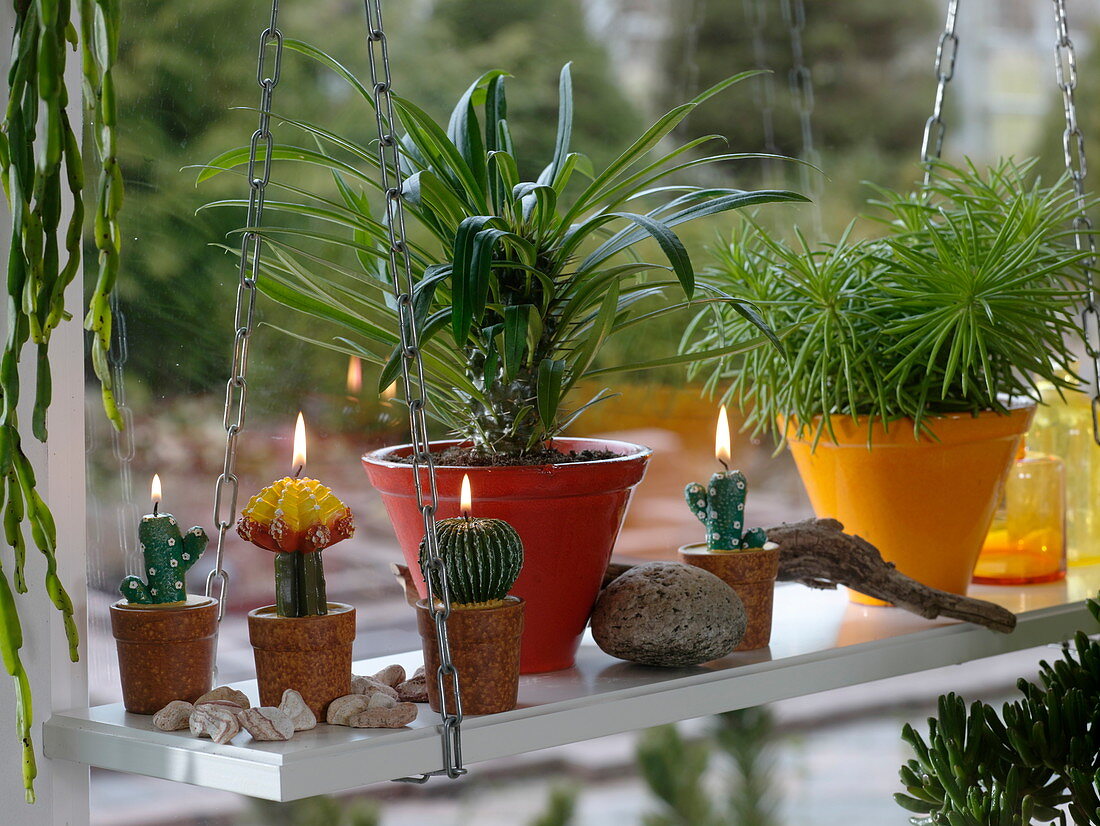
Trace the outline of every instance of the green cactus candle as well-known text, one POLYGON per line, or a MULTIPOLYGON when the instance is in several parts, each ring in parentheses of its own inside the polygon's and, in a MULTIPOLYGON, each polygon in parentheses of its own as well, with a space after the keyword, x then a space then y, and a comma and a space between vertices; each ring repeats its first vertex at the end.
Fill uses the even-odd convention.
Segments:
POLYGON ((743 550, 763 548, 767 540, 766 532, 759 527, 744 532, 744 516, 747 493, 747 479, 740 470, 729 471, 728 464, 730 457, 730 435, 726 409, 723 404, 720 412, 716 432, 716 456, 723 466, 724 470, 713 474, 707 486, 697 483, 690 483, 685 488, 685 501, 705 527, 708 550, 715 552, 732 552, 743 550))
MULTIPOLYGON (((462 608, 492 607, 501 604, 518 577, 523 563, 523 544, 518 534, 508 522, 498 519, 470 517, 469 477, 464 477, 461 504, 463 516, 440 520, 437 524, 439 553, 444 565, 452 605, 462 608)), ((419 563, 426 581, 431 578, 432 592, 438 597, 442 591, 442 584, 436 574, 428 571, 425 545, 421 543, 419 563)))
POLYGON ((202 527, 194 526, 183 535, 175 518, 170 514, 159 514, 159 477, 154 477, 154 513, 143 516, 139 528, 139 546, 144 559, 146 580, 136 576, 127 576, 118 589, 131 604, 162 604, 181 603, 187 600, 186 573, 202 555, 209 540, 202 527))

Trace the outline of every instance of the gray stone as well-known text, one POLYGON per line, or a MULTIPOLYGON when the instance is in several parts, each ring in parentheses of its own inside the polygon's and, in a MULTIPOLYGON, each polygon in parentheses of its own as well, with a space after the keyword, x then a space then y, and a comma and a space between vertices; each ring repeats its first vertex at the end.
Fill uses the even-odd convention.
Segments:
POLYGON ((651 562, 631 569, 614 580, 598 598, 591 620, 593 637, 602 650, 614 657, 652 666, 685 667, 720 658, 731 652, 741 642, 746 626, 746 611, 737 594, 717 576, 695 567, 673 562, 651 562))

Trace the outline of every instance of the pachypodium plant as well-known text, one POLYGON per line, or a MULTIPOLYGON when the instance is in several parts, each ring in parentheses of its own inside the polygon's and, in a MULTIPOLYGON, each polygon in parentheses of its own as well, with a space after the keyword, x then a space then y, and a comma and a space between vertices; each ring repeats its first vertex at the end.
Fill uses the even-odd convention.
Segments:
POLYGON ((145 515, 139 526, 139 542, 145 565, 146 580, 136 576, 127 576, 118 588, 130 603, 146 605, 180 603, 187 601, 186 574, 203 554, 209 538, 202 527, 194 526, 183 535, 175 518, 169 515, 145 515))
POLYGON ((707 487, 700 483, 690 483, 684 488, 685 499, 691 510, 705 527, 708 549, 714 551, 758 550, 764 547, 767 541, 767 535, 764 529, 759 527, 744 531, 744 514, 747 495, 747 480, 743 472, 735 470, 714 475, 707 487))
MULTIPOLYGON (((501 604, 515 583, 522 568, 524 553, 522 541, 514 528, 507 522, 497 519, 459 517, 442 520, 437 524, 439 554, 444 566, 452 605, 461 608, 495 607, 501 604)), ((419 559, 421 570, 426 580, 430 579, 433 593, 438 596, 442 593, 442 581, 437 573, 429 569, 425 547, 422 542, 419 559)))
POLYGON ((315 480, 286 477, 265 488, 251 498, 238 520, 237 531, 242 538, 275 554, 276 612, 281 617, 325 616, 328 610, 322 555, 324 549, 353 535, 354 525, 350 509, 327 487, 315 480))
MULTIPOLYGON (((604 169, 595 170, 587 157, 571 150, 574 99, 569 65, 560 74, 558 126, 553 156, 534 180, 523 180, 507 117, 504 72, 493 70, 472 82, 443 126, 412 102, 394 94, 404 182, 400 195, 411 233, 407 256, 417 283, 413 302, 434 416, 481 452, 523 455, 560 433, 588 406, 610 395, 605 390, 567 410, 566 394, 582 380, 602 381, 612 373, 684 364, 743 351, 766 341, 769 333, 752 306, 728 292, 697 284, 691 258, 674 229, 679 224, 757 204, 806 200, 793 192, 740 190, 667 181, 700 168, 762 156, 754 154, 696 154, 700 147, 720 139, 712 134, 664 151, 665 140, 700 104, 755 72, 733 76, 662 116, 604 169), (599 354, 610 336, 683 309, 718 303, 728 306, 758 328, 751 341, 635 363, 601 364, 599 354), (663 260, 651 262, 639 247, 650 239, 663 260)), ((310 123, 283 117, 317 145, 278 145, 273 158, 330 169, 336 181, 333 194, 292 189, 292 201, 267 203, 266 210, 320 223, 259 229, 272 252, 259 288, 278 302, 351 334, 316 343, 363 359, 380 367, 380 390, 396 378, 404 354, 395 327, 386 266, 388 230, 384 221, 373 216, 364 187, 379 187, 375 149, 310 123), (342 227, 343 235, 321 228, 342 227)), ((373 108, 372 90, 331 57, 303 43, 287 40, 286 46, 314 58, 345 81, 373 108)), ((211 160, 199 180, 247 163, 247 146, 211 160)), ((222 201, 210 206, 240 206, 240 201, 222 201)))

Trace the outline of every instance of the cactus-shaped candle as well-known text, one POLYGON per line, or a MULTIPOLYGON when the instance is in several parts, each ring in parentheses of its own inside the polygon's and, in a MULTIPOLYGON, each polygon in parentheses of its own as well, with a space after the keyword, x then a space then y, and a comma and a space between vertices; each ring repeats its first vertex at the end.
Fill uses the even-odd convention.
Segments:
POLYGON ((119 590, 129 603, 144 605, 166 605, 187 602, 186 573, 202 555, 209 539, 201 526, 193 527, 183 535, 173 514, 158 512, 162 494, 159 475, 154 474, 152 485, 153 512, 142 517, 139 527, 139 547, 144 560, 144 577, 128 576, 122 581, 119 590))
POLYGON ((300 478, 306 459, 304 420, 300 412, 295 429, 293 466, 297 469, 295 476, 280 479, 253 496, 243 510, 237 525, 238 534, 246 540, 275 554, 276 611, 279 617, 296 617, 326 615, 328 607, 321 551, 353 535, 354 527, 351 511, 330 489, 313 478, 300 478))
POLYGON ((755 550, 763 548, 767 541, 766 532, 760 528, 754 528, 746 532, 744 528, 744 516, 747 493, 746 476, 739 470, 728 470, 731 455, 729 426, 726 408, 723 404, 720 410, 716 432, 715 453, 724 470, 712 475, 708 485, 689 483, 684 490, 687 504, 706 528, 707 547, 711 552, 728 553, 744 550, 755 550))
MULTIPOLYGON (((498 519, 473 517, 469 477, 464 475, 460 496, 461 516, 442 520, 437 523, 438 548, 445 570, 452 606, 458 608, 489 608, 501 605, 518 577, 523 563, 523 545, 518 533, 508 522, 498 519)), ((442 596, 442 582, 437 573, 429 569, 425 548, 422 542, 419 559, 421 570, 437 600, 442 596)))

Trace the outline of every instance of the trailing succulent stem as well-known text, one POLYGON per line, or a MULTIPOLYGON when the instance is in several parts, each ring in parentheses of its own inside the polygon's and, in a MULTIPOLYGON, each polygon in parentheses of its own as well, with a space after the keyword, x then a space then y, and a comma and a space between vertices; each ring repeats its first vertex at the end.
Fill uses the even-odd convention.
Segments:
POLYGON ((708 486, 697 483, 687 484, 684 493, 686 502, 694 514, 705 525, 708 548, 713 551, 731 551, 763 548, 767 540, 766 532, 761 528, 755 528, 743 533, 745 504, 747 496, 747 479, 740 470, 713 475, 708 486))
POLYGON ((275 554, 275 582, 277 615, 283 617, 319 616, 327 614, 327 599, 322 557, 321 553, 279 552, 275 554))
MULTIPOLYGON (((80 46, 96 141, 103 164, 94 238, 101 251, 100 277, 89 310, 89 326, 98 336, 92 350, 96 372, 102 382, 104 409, 117 428, 123 425, 112 396, 105 358, 111 335, 109 299, 117 273, 120 239, 117 218, 122 198, 122 180, 114 155, 115 98, 109 72, 117 49, 118 0, 80 0, 81 33, 78 37, 72 14, 73 0, 40 0, 14 3, 15 20, 11 67, 8 76, 8 102, 0 135, 0 174, 11 217, 11 239, 6 269, 8 335, 0 359, 0 391, 3 397, 0 425, 0 467, 5 541, 13 548, 15 565, 12 576, 16 592, 26 593, 24 521, 30 526, 32 540, 46 558, 46 594, 61 613, 73 661, 77 659, 78 640, 71 602, 57 575, 55 526, 52 515, 38 492, 30 462, 22 447, 16 410, 20 395, 19 362, 25 347, 34 344, 36 364, 35 396, 29 429, 35 438, 45 442, 52 386, 48 349, 52 331, 72 315, 65 305, 65 293, 80 270, 84 217, 84 169, 80 141, 69 119, 65 73, 69 43, 80 46), (63 191, 67 193, 72 209, 63 228, 63 191)), ((30 735, 32 718, 30 687, 18 655, 23 633, 8 580, 0 586, 0 644, 6 669, 16 683, 17 724, 23 751, 23 773, 26 801, 34 802, 35 759, 30 735)))
MULTIPOLYGON (((504 520, 460 517, 440 521, 437 526, 439 553, 445 570, 451 603, 458 606, 469 607, 497 604, 505 598, 518 577, 523 563, 523 547, 521 539, 513 527, 504 520)), ((442 581, 436 572, 429 570, 426 549, 422 542, 419 557, 419 564, 426 581, 430 582, 433 595, 438 599, 443 594, 442 581)))
POLYGON ((209 540, 203 528, 196 526, 183 535, 174 517, 166 515, 145 515, 139 525, 139 543, 144 561, 146 579, 136 576, 128 576, 122 582, 119 589, 129 602, 139 604, 168 604, 187 601, 186 574, 202 555, 209 540))

